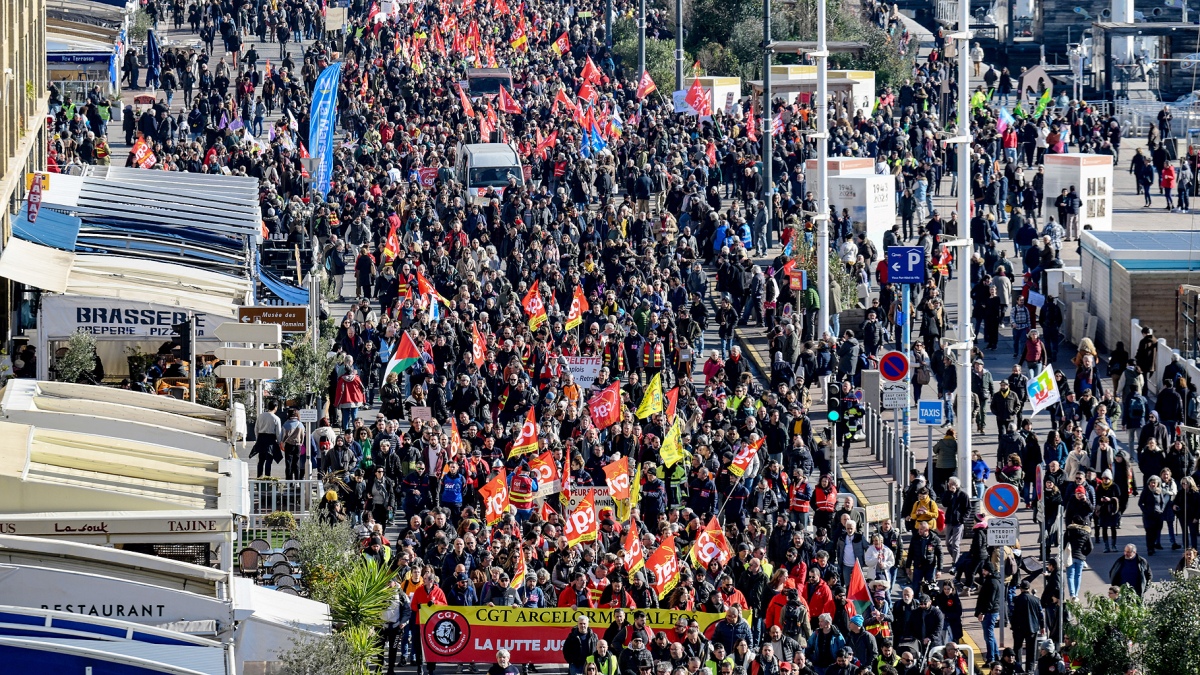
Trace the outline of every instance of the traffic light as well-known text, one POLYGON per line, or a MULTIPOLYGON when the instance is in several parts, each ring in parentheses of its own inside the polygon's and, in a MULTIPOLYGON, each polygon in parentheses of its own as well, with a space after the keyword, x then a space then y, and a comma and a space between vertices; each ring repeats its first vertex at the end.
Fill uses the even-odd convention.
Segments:
POLYGON ((839 422, 841 415, 839 411, 836 407, 831 407, 827 413, 827 418, 829 422, 834 423, 839 422))
POLYGON ((188 318, 181 322, 173 325, 172 328, 176 334, 171 341, 173 346, 180 348, 180 357, 186 361, 190 361, 192 354, 191 331, 191 325, 192 319, 188 318))

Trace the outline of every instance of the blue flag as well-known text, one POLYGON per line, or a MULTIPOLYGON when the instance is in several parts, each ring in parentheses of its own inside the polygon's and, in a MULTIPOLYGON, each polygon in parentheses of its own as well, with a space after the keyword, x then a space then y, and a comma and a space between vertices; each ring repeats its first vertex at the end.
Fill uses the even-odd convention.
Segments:
POLYGON ((586 129, 582 131, 581 146, 581 154, 586 158, 590 158, 592 155, 592 142, 588 132, 586 129))
POLYGON ((310 112, 309 149, 312 157, 317 160, 317 167, 313 177, 316 188, 325 199, 330 189, 333 160, 334 134, 337 115, 337 93, 343 63, 337 62, 327 67, 320 75, 315 84, 310 112))

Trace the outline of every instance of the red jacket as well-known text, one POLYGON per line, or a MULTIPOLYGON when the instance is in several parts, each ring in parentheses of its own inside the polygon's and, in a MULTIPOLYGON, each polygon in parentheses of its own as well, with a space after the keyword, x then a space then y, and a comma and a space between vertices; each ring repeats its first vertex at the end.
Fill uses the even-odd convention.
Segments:
POLYGON ((806 602, 809 608, 811 617, 817 617, 824 613, 828 613, 832 616, 836 612, 836 607, 832 592, 828 585, 823 581, 819 581, 815 590, 810 595, 808 584, 804 584, 800 589, 800 595, 806 602))
POLYGON ((573 585, 569 585, 560 592, 558 600, 558 607, 594 607, 589 590, 586 586, 581 594, 587 604, 583 605, 577 605, 578 601, 576 591, 573 585))
POLYGON ((422 605, 447 605, 447 601, 444 593, 440 587, 434 584, 432 592, 427 591, 425 585, 421 584, 413 593, 410 607, 414 613, 419 613, 419 607, 422 605))
POLYGON ((356 403, 360 405, 366 402, 362 382, 360 376, 356 375, 350 379, 344 376, 338 378, 335 393, 334 401, 336 406, 344 404, 356 403))

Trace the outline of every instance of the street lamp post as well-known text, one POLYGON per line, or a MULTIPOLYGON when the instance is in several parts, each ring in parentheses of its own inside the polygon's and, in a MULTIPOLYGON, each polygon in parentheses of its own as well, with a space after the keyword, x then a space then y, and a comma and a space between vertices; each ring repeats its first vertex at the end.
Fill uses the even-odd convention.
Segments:
MULTIPOLYGON (((971 304, 969 275, 970 267, 969 253, 972 247, 963 246, 957 257, 959 277, 958 324, 958 339, 962 347, 959 354, 958 398, 959 410, 959 476, 962 485, 970 485, 971 447, 971 356, 973 341, 970 313, 971 304)), ((956 34, 958 66, 958 122, 957 126, 958 154, 958 209, 960 216, 960 232, 969 232, 971 183, 970 150, 971 142, 969 100, 969 37, 969 0, 959 0, 959 26, 956 34)))
POLYGON ((773 121, 771 79, 772 55, 771 18, 772 4, 771 0, 764 0, 763 11, 763 108, 762 160, 763 201, 767 210, 768 222, 766 226, 768 233, 770 229, 770 208, 773 192, 772 166, 774 125, 773 121))
POLYGON ((676 32, 675 67, 676 85, 675 90, 679 91, 683 89, 684 69, 683 24, 683 0, 675 0, 676 24, 676 32))
POLYGON ((829 218, 828 193, 829 189, 828 162, 828 83, 827 0, 817 0, 818 50, 809 55, 819 61, 817 65, 817 89, 814 110, 818 125, 815 137, 817 142, 818 212, 815 218, 815 225, 817 233, 817 258, 819 293, 821 299, 818 330, 822 333, 831 329, 829 313, 830 300, 829 239, 829 218))
POLYGON ((638 25, 639 34, 638 45, 639 84, 646 71, 646 0, 639 0, 638 25))

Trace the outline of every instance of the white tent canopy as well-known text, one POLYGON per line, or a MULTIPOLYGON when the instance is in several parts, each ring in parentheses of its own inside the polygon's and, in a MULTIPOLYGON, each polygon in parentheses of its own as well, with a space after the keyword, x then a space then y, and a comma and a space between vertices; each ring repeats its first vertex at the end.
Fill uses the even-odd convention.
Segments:
POLYGON ((146 443, 162 444, 199 452, 220 459, 233 457, 233 442, 238 436, 236 414, 168 397, 89 385, 18 379, 12 379, 0 392, 0 417, 7 421, 35 426, 39 428, 101 435, 146 443))
POLYGON ((217 509, 244 514, 249 512, 248 477, 245 463, 236 459, 220 459, 198 452, 111 437, 39 428, 23 424, 0 422, 0 513, 18 514, 54 511, 149 511, 217 509))
POLYGON ((189 631, 215 632, 224 640, 233 629, 239 673, 245 662, 272 662, 298 638, 330 633, 330 619, 328 605, 254 585, 253 581, 212 569, 109 548, 34 537, 0 536, 0 604, 48 608, 85 615, 111 615, 121 612, 125 621, 189 631), (39 584, 43 580, 68 582, 69 586, 62 587, 39 584), (14 585, 7 582, 25 580, 40 582, 37 586, 14 585))

